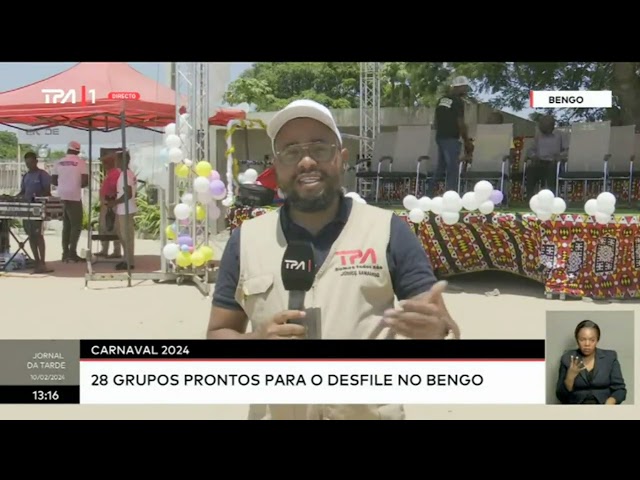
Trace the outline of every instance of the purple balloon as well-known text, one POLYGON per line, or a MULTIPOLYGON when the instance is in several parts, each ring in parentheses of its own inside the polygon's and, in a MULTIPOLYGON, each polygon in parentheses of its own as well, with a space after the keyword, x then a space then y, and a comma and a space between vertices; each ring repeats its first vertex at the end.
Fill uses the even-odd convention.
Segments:
POLYGON ((210 182, 211 181, 220 180, 220 175, 216 170, 212 171, 209 177, 210 182))
POLYGON ((498 190, 493 190, 491 194, 490 199, 494 205, 500 204, 503 200, 504 196, 502 192, 498 190))
POLYGON ((210 182, 210 191, 212 195, 217 196, 224 194, 226 188, 224 184, 221 180, 214 180, 210 182))
POLYGON ((177 243, 182 246, 186 246, 188 247, 193 246, 193 241, 191 237, 187 235, 183 235, 178 238, 178 239, 177 243))

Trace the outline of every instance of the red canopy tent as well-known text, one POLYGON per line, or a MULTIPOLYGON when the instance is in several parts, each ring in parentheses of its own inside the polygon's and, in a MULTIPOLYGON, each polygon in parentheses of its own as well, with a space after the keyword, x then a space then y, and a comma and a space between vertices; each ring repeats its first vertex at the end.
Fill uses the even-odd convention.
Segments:
MULTIPOLYGON (((174 122, 176 118, 176 92, 143 75, 124 62, 82 62, 58 74, 35 83, 16 89, 0 93, 0 123, 23 130, 36 130, 56 126, 64 126, 89 131, 89 178, 92 179, 92 131, 104 131, 122 130, 122 149, 126 149, 126 127, 133 127, 151 130, 174 122)), ((131 286, 131 269, 127 259, 128 286, 131 286)), ((91 222, 89 222, 88 248, 91 253, 91 222)), ((92 190, 90 180, 89 185, 89 211, 91 212, 92 190)), ((125 210, 128 215, 128 200, 125 194, 125 210)), ((90 269, 91 254, 87 258, 87 265, 90 269)), ((185 112, 181 106, 179 113, 185 112)), ((127 187, 125 174, 125 192, 127 187)), ((85 276, 85 284, 89 281, 85 276)))
POLYGON ((219 126, 226 127, 231 120, 246 120, 246 113, 244 110, 235 108, 219 108, 213 116, 209 118, 208 123, 213 126, 219 126))
POLYGON ((0 93, 0 123, 20 129, 20 125, 43 128, 55 126, 66 126, 79 129, 89 130, 110 131, 128 127, 150 129, 164 126, 176 120, 176 92, 143 75, 124 62, 102 63, 82 62, 61 73, 32 84, 16 89, 0 93), (124 93, 135 94, 136 99, 119 99, 117 95, 124 93), (63 98, 54 99, 54 94, 45 90, 58 90, 63 98))

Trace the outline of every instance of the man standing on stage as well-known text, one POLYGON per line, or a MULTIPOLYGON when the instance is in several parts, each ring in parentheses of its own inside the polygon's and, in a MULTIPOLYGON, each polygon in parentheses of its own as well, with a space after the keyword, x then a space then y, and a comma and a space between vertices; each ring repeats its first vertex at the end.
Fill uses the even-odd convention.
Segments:
MULTIPOLYGON (((51 177, 47 172, 39 168, 37 156, 34 152, 27 152, 24 157, 25 163, 28 169, 27 173, 23 176, 19 196, 25 200, 31 202, 37 197, 51 197, 51 177)), ((33 254, 35 263, 34 272, 39 274, 54 272, 45 264, 45 243, 42 220, 34 220, 30 219, 23 221, 23 227, 28 237, 30 246, 33 254)))
POLYGON ((470 155, 473 150, 473 144, 468 134, 468 129, 465 122, 463 97, 467 95, 469 88, 469 82, 466 77, 460 76, 454 79, 449 93, 438 100, 435 112, 436 143, 438 148, 438 156, 436 170, 430 179, 427 189, 427 194, 433 197, 436 183, 446 176, 445 191, 458 190, 459 171, 461 148, 460 137, 463 141, 465 154, 470 155))
POLYGON ((526 184, 526 190, 527 200, 529 200, 536 194, 538 184, 541 189, 547 188, 555 192, 556 188, 556 183, 558 162, 566 161, 568 154, 568 147, 567 142, 561 132, 555 130, 555 120, 553 116, 545 115, 540 118, 538 122, 538 132, 534 138, 534 142, 527 153, 526 184))
POLYGON ((86 161, 79 156, 81 146, 79 142, 73 141, 68 144, 67 155, 58 161, 55 166, 51 182, 57 187, 57 195, 62 200, 63 208, 63 221, 62 240, 63 262, 78 262, 83 260, 77 255, 77 247, 82 228, 83 216, 82 189, 88 186, 89 181, 86 161))

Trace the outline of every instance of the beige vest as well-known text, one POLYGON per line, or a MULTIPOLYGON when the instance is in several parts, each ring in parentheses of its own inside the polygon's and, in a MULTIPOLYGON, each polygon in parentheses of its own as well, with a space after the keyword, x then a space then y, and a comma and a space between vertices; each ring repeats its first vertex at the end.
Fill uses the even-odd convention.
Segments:
MULTIPOLYGON (((318 271, 313 285, 305 298, 305 307, 320 309, 320 317, 315 329, 321 339, 394 339, 394 334, 382 323, 382 315, 385 310, 394 306, 395 297, 390 276, 386 253, 390 235, 391 212, 375 207, 354 202, 350 216, 342 232, 333 245, 324 263, 318 271)), ((240 252, 240 276, 235 298, 247 314, 253 330, 279 312, 288 309, 288 293, 284 288, 280 275, 282 259, 286 248, 286 241, 280 224, 278 211, 273 211, 242 223, 240 252)), ((389 405, 269 405, 251 407, 250 418, 277 419, 403 419, 404 412, 401 406, 389 405)))

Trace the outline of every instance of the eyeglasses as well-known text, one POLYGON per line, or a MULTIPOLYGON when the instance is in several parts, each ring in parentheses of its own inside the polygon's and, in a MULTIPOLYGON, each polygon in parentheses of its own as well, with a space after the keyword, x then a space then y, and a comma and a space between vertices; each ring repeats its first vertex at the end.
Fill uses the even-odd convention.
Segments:
POLYGON ((278 158, 284 165, 294 165, 300 162, 306 156, 308 156, 319 163, 326 163, 333 160, 337 152, 337 146, 334 144, 329 144, 321 142, 315 142, 311 143, 291 145, 279 152, 275 152, 278 158))

